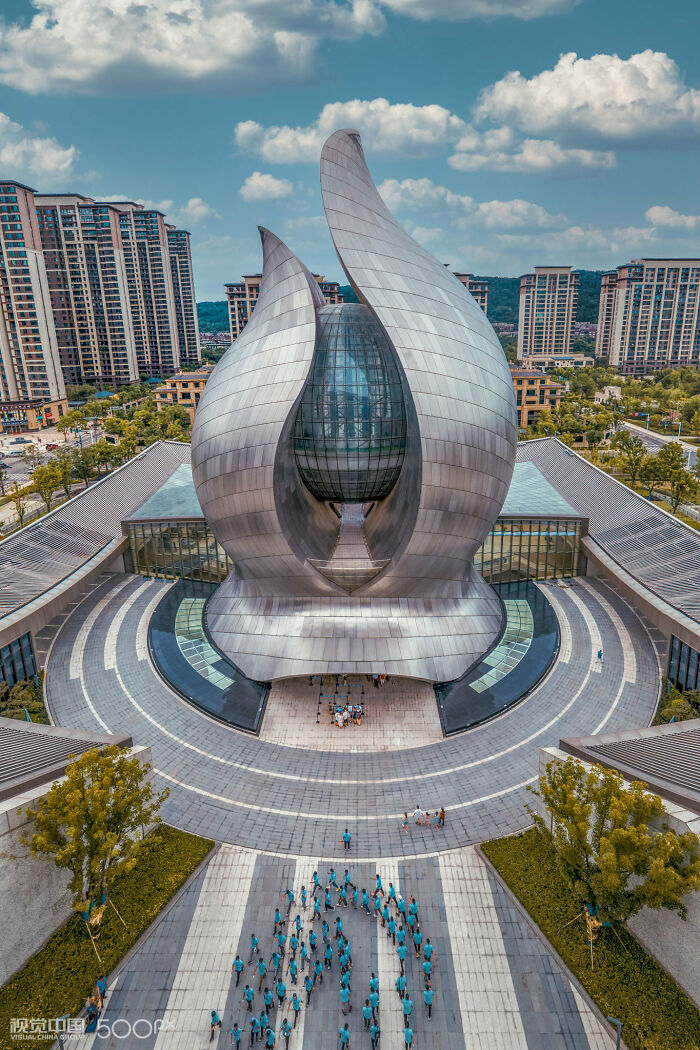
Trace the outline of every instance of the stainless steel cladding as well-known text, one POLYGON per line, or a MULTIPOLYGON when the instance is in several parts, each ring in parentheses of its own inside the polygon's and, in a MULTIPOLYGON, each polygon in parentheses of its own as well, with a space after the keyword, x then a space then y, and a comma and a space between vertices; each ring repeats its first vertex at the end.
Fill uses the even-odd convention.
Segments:
POLYGON ((326 308, 313 276, 279 239, 263 230, 263 274, 258 303, 246 328, 218 365, 202 394, 192 433, 193 474, 203 512, 215 535, 235 563, 235 569, 207 604, 207 623, 215 641, 251 678, 266 679, 322 672, 384 672, 438 681, 457 677, 492 644, 502 625, 499 599, 474 570, 471 561, 500 512, 513 470, 517 432, 513 389, 505 357, 489 322, 461 283, 402 230, 387 209, 371 179, 356 131, 337 131, 321 152, 321 184, 327 218, 339 258, 362 304, 326 308))

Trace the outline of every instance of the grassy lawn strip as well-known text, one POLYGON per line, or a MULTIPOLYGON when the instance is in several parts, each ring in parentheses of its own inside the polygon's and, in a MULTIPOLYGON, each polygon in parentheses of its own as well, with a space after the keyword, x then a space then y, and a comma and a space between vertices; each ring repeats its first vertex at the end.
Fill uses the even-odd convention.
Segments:
POLYGON ((563 928, 577 913, 578 907, 557 869, 552 850, 533 829, 521 834, 484 843, 481 848, 570 969, 583 985, 605 1015, 618 1017, 623 1023, 623 1038, 630 1050, 696 1050, 700 1045, 700 1013, 672 979, 623 927, 618 930, 627 952, 611 930, 602 930, 594 946, 594 970, 590 966, 590 952, 583 920, 563 928))
POLYGON ((76 1016, 101 973, 108 976, 215 844, 210 841, 161 824, 147 839, 138 863, 132 872, 121 875, 114 883, 112 898, 127 925, 126 929, 108 905, 97 945, 102 961, 98 962, 83 922, 78 916, 70 918, 29 962, 0 989, 0 1047, 47 1047, 48 1043, 39 1039, 14 1042, 10 1039, 9 1022, 12 1017, 55 1018, 67 1013, 76 1016))

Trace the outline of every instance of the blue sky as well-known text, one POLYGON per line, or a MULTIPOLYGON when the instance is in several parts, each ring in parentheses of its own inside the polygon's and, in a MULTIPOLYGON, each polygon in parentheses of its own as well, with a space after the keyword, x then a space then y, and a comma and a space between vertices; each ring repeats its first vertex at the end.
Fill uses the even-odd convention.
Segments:
POLYGON ((700 8, 690 0, 661 4, 643 0, 282 0, 36 0, 4 0, 0 36, 0 175, 21 179, 41 191, 70 189, 100 198, 125 197, 158 203, 172 220, 192 230, 198 299, 223 298, 223 283, 260 267, 257 223, 271 227, 313 269, 343 281, 322 216, 318 179, 318 153, 324 137, 339 125, 359 128, 373 175, 398 219, 443 262, 480 274, 518 274, 536 264, 569 263, 578 267, 610 267, 636 256, 700 255, 699 145, 700 141, 700 77, 697 62, 700 8))

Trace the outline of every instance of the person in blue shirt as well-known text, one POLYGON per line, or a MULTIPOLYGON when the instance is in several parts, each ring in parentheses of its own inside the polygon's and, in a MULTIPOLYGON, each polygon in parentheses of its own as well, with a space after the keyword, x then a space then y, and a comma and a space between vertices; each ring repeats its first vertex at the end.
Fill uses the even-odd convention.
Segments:
POLYGON ((372 1009, 373 1018, 376 1022, 376 1015, 379 1008, 379 995, 378 991, 371 991, 369 997, 369 1002, 372 1009))
POLYGON ((422 938, 423 940, 423 935, 420 929, 416 929, 413 935, 413 939, 416 955, 416 959, 420 957, 422 938))
POLYGON ((305 942, 302 942, 300 946, 300 967, 302 973, 308 960, 309 956, 308 950, 305 942))
POLYGON ((329 926, 327 921, 324 917, 322 924, 322 931, 323 939, 324 943, 327 943, 329 932, 329 926))
MULTIPOLYGON (((301 1005, 301 1001, 294 991, 291 1004, 293 1012, 293 1026, 295 1029, 301 1005)), ((310 999, 310 990, 308 990, 307 1006, 310 999)), ((313 987, 312 983, 311 987, 313 987)))
POLYGON ((280 1007, 285 1000, 286 996, 286 985, 282 979, 278 978, 276 986, 276 990, 278 999, 280 1007))
POLYGON ((375 917, 381 918, 381 910, 382 906, 380 894, 376 892, 374 900, 375 917))
POLYGON ((294 957, 299 944, 299 939, 295 931, 292 935, 290 939, 290 949, 292 957, 294 957))
POLYGON ((422 966, 425 977, 426 986, 429 987, 431 983, 432 964, 430 960, 426 959, 422 966))
POLYGON ((273 951, 270 960, 270 967, 275 976, 279 969, 281 961, 281 954, 277 951, 273 951))
POLYGON ((273 1001, 274 1001, 272 993, 267 986, 264 991, 264 996, 263 996, 265 1007, 269 1010, 273 1005, 273 1001))
POLYGON ((302 885, 300 893, 300 897, 303 911, 306 909, 307 901, 307 894, 306 889, 304 885, 302 885))
POLYGON ((339 1031, 340 1045, 343 1050, 349 1050, 350 1042, 350 1034, 347 1022, 339 1031))
MULTIPOLYGON (((323 967, 320 960, 316 959, 314 966, 314 977, 319 980, 322 985, 323 982, 323 967)), ((305 983, 310 979, 307 977, 305 983)))
POLYGON ((222 1021, 216 1010, 211 1010, 210 1033, 210 1041, 213 1039, 214 1031, 217 1026, 220 1030, 222 1026, 222 1021))
POLYGON ((429 960, 431 960, 434 951, 434 947, 431 942, 429 937, 423 949, 425 957, 429 960))
POLYGON ((320 904, 319 899, 314 896, 313 918, 320 918, 320 904))
POLYGON ((396 939, 398 944, 401 945, 405 942, 406 933, 404 928, 401 924, 397 931, 396 939))
POLYGON ((340 958, 341 969, 343 972, 347 970, 350 964, 350 958, 351 960, 350 952, 346 949, 340 958))
POLYGON ((258 1019, 260 1031, 260 1037, 262 1040, 262 1035, 265 1029, 269 1023, 267 1012, 263 1009, 258 1016, 258 1019))
POLYGON ((344 875, 344 883, 346 887, 350 887, 354 889, 356 888, 354 883, 352 882, 349 871, 347 868, 344 875))
POLYGON ((259 992, 262 987, 263 981, 266 974, 267 967, 264 958, 261 957, 258 961, 256 965, 258 970, 259 976, 259 992))
POLYGON ((256 1015, 252 1015, 250 1023, 250 1046, 253 1046, 254 1042, 257 1040, 257 1036, 260 1030, 260 1024, 258 1019, 256 1015))
POLYGON ((390 902, 394 902, 396 905, 396 896, 397 898, 395 887, 394 889, 393 883, 389 883, 388 897, 390 902))
POLYGON ((332 901, 330 889, 329 885, 326 889, 324 897, 324 907, 325 911, 334 910, 334 906, 332 905, 332 901))
POLYGON ((370 915, 370 901, 369 894, 367 890, 363 888, 362 893, 362 906, 365 911, 370 915))
POLYGON ((373 971, 369 980, 369 985, 370 991, 379 991, 379 980, 373 971))
POLYGON ((252 961, 252 954, 259 953, 258 940, 256 934, 250 934, 250 947, 251 957, 249 960, 249 965, 252 961))
POLYGON ((287 938, 285 934, 280 931, 277 935, 277 940, 279 947, 281 955, 284 955, 284 951, 285 945, 287 938))
POLYGON ((407 953, 407 948, 405 944, 400 944, 397 948, 397 954, 400 964, 400 971, 403 976, 405 972, 404 964, 407 953))
POLYGON ((402 918, 402 920, 406 913, 406 903, 403 897, 399 895, 397 905, 398 910, 402 918))
POLYGON ((282 925, 283 921, 280 911, 278 906, 275 911, 273 935, 277 933, 278 926, 282 925))
POLYGON ((333 951, 330 945, 331 944, 327 944, 324 953, 324 957, 325 967, 330 970, 332 967, 332 963, 333 951))
POLYGON ((370 1027, 371 1044, 372 1050, 378 1050, 380 1033, 381 1034, 379 1025, 377 1023, 373 1023, 370 1027))
MULTIPOLYGON (((304 981, 304 984, 307 995, 306 1004, 308 1006, 310 1005, 311 993, 313 989, 314 985, 314 980, 309 973, 304 981)), ((322 976, 321 978, 321 984, 322 982, 322 976)))
POLYGON ((400 998, 402 999, 405 993, 406 985, 406 978, 404 974, 401 974, 396 980, 395 984, 400 998))
POLYGON ((238 987, 241 975, 244 965, 238 954, 236 957, 232 965, 232 975, 235 971, 236 975, 236 987, 238 987))
POLYGON ((232 1045, 237 1046, 240 1044, 243 1030, 237 1023, 234 1023, 233 1027, 230 1034, 231 1036, 231 1041, 232 1045))
POLYGON ((289 1021, 285 1018, 282 1023, 281 1028, 281 1033, 285 1039, 285 1046, 286 1050, 288 1050, 289 1046, 289 1039, 292 1032, 292 1027, 289 1023, 289 1021))
POLYGON ((432 1015, 432 1008, 434 992, 430 987, 426 987, 423 992, 424 1002, 427 1008, 428 1014, 428 1018, 431 1019, 432 1015))
POLYGON ((377 873, 375 879, 375 893, 380 895, 384 898, 384 892, 382 884, 381 877, 379 873, 377 873))
POLYGON ((356 885, 353 890, 352 897, 353 909, 356 910, 358 901, 358 889, 356 885))
POLYGON ((402 1007, 404 1016, 407 1020, 412 1011, 413 1006, 413 1002, 407 993, 402 1000, 402 1007))
POLYGON ((350 851, 351 835, 346 827, 342 837, 345 851, 350 851))
POLYGON ((293 957, 288 964, 288 970, 291 979, 291 983, 296 985, 297 981, 297 977, 298 967, 296 962, 293 957))
POLYGON ((418 910, 418 906, 415 897, 411 897, 411 902, 409 908, 409 914, 415 915, 417 918, 418 910))
POLYGON ((406 921, 409 928, 412 932, 415 929, 417 920, 415 915, 409 913, 406 917, 406 921))
POLYGON ((329 870, 329 874, 328 885, 333 886, 336 890, 338 889, 336 873, 333 867, 329 870))
POLYGON ((289 888, 285 891, 285 895, 287 900, 287 916, 289 916, 292 906, 294 902, 294 894, 291 888, 289 888))
POLYGON ((317 871, 314 871, 312 877, 313 886, 312 894, 315 898, 316 891, 321 889, 320 883, 317 871))
POLYGON ((269 1026, 266 1031, 266 1047, 272 1049, 275 1045, 275 1035, 274 1030, 269 1026))
POLYGON ((369 1003, 369 999, 365 999, 365 1004, 362 1009, 362 1013, 364 1021, 364 1028, 369 1031, 370 1023, 373 1018, 373 1013, 371 1007, 369 1003))
POLYGON ((338 897, 339 901, 343 906, 347 906, 347 892, 346 887, 343 883, 340 888, 338 897))
POLYGON ((382 921, 382 927, 384 928, 386 924, 390 917, 389 905, 385 903, 382 909, 381 915, 382 921))
POLYGON ((343 925, 342 918, 338 917, 336 919, 336 927, 335 938, 337 939, 343 932, 343 925))
POLYGON ((350 983, 351 977, 350 972, 346 970, 341 976, 341 986, 348 988, 350 987, 350 983))
POLYGON ((254 999, 254 993, 252 987, 246 984, 244 991, 244 1000, 247 1004, 247 1011, 250 1012, 252 1008, 252 1004, 254 999))
POLYGON ((397 924, 395 919, 392 916, 387 923, 387 934, 392 940, 393 945, 396 946, 396 936, 397 924))
POLYGON ((406 1023, 403 1034, 404 1034, 405 1047, 410 1048, 413 1046, 413 1031, 410 1026, 406 1023))
POLYGON ((309 945, 311 949, 314 953, 317 949, 317 935, 312 928, 309 933, 309 945))
POLYGON ((301 934, 302 924, 301 919, 298 913, 295 919, 295 928, 297 936, 301 934))
POLYGON ((351 1009, 350 1001, 351 995, 350 989, 345 985, 341 985, 340 990, 340 999, 342 1007, 342 1012, 345 1016, 351 1009))

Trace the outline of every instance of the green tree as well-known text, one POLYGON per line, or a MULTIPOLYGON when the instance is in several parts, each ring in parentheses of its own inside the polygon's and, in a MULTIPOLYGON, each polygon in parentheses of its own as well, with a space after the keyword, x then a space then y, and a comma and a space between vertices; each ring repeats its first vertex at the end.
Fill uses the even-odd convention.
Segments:
POLYGON ((670 488, 672 511, 675 515, 680 503, 693 500, 698 494, 700 487, 698 480, 694 477, 692 473, 683 468, 679 470, 673 471, 667 479, 670 488))
POLYGON ((0 682, 0 716, 25 721, 27 712, 34 723, 48 724, 49 720, 43 703, 41 681, 36 682, 32 679, 18 681, 11 689, 4 681, 0 682))
POLYGON ((70 450, 65 448, 60 448, 56 453, 51 462, 55 465, 60 477, 60 484, 67 498, 71 496, 71 483, 73 479, 73 465, 71 457, 70 450))
POLYGON ((33 443, 24 447, 20 453, 20 461, 25 465, 27 469, 34 469, 41 464, 41 455, 33 443))
POLYGON ((700 437, 700 409, 695 411, 690 419, 690 426, 692 431, 696 436, 700 437))
POLYGON ((53 858, 56 866, 70 871, 70 886, 74 909, 85 914, 108 897, 112 879, 121 871, 130 871, 136 863, 146 825, 159 821, 158 809, 168 795, 168 788, 156 795, 147 777, 151 766, 144 766, 124 750, 115 745, 102 750, 92 749, 85 752, 67 768, 65 778, 53 784, 49 792, 39 800, 36 808, 29 807, 25 812, 27 818, 34 821, 33 830, 20 836, 20 842, 28 848, 31 856, 45 855, 53 858))
POLYGON ((648 499, 652 498, 654 488, 663 481, 662 471, 658 463, 658 455, 645 455, 639 467, 639 479, 642 485, 647 488, 648 499))
POLYGON ((76 477, 84 481, 86 489, 89 481, 93 477, 95 470, 95 465, 94 456, 91 448, 74 448, 71 452, 71 460, 73 472, 76 477))
MULTIPOLYGON (((639 437, 628 435, 628 441, 623 445, 623 449, 621 457, 622 467, 625 473, 628 477, 632 486, 635 486, 643 463, 647 455, 646 449, 643 442, 639 437)), ((623 434, 628 434, 628 431, 622 431, 623 434)))
POLYGON ((656 457, 659 469, 661 480, 668 481, 673 473, 685 469, 686 456, 682 447, 678 441, 668 441, 658 452, 656 457))
POLYGON ((108 442, 103 437, 92 446, 91 451, 93 455, 93 461, 99 467, 103 465, 106 473, 110 463, 115 458, 115 446, 108 442))
POLYGON ((551 819, 547 820, 528 806, 538 831, 554 848, 559 869, 581 905, 587 905, 601 922, 625 922, 643 908, 666 908, 685 918, 684 894, 700 888, 700 839, 692 832, 677 833, 662 823, 665 813, 662 799, 647 791, 644 783, 637 781, 626 784, 619 772, 595 765, 588 771, 578 759, 570 758, 564 762, 550 761, 535 793, 541 799, 551 819))
POLYGON ((15 511, 20 527, 23 524, 27 509, 27 499, 28 491, 26 487, 20 485, 14 480, 10 486, 9 497, 15 507, 15 511))
POLYGON ((45 505, 47 512, 50 511, 53 500, 55 490, 61 486, 62 478, 61 472, 54 460, 50 460, 46 465, 37 467, 34 471, 32 478, 32 487, 34 491, 38 493, 45 505))
POLYGON ((9 474, 5 468, 0 467, 0 495, 6 495, 6 490, 9 484, 9 474))

